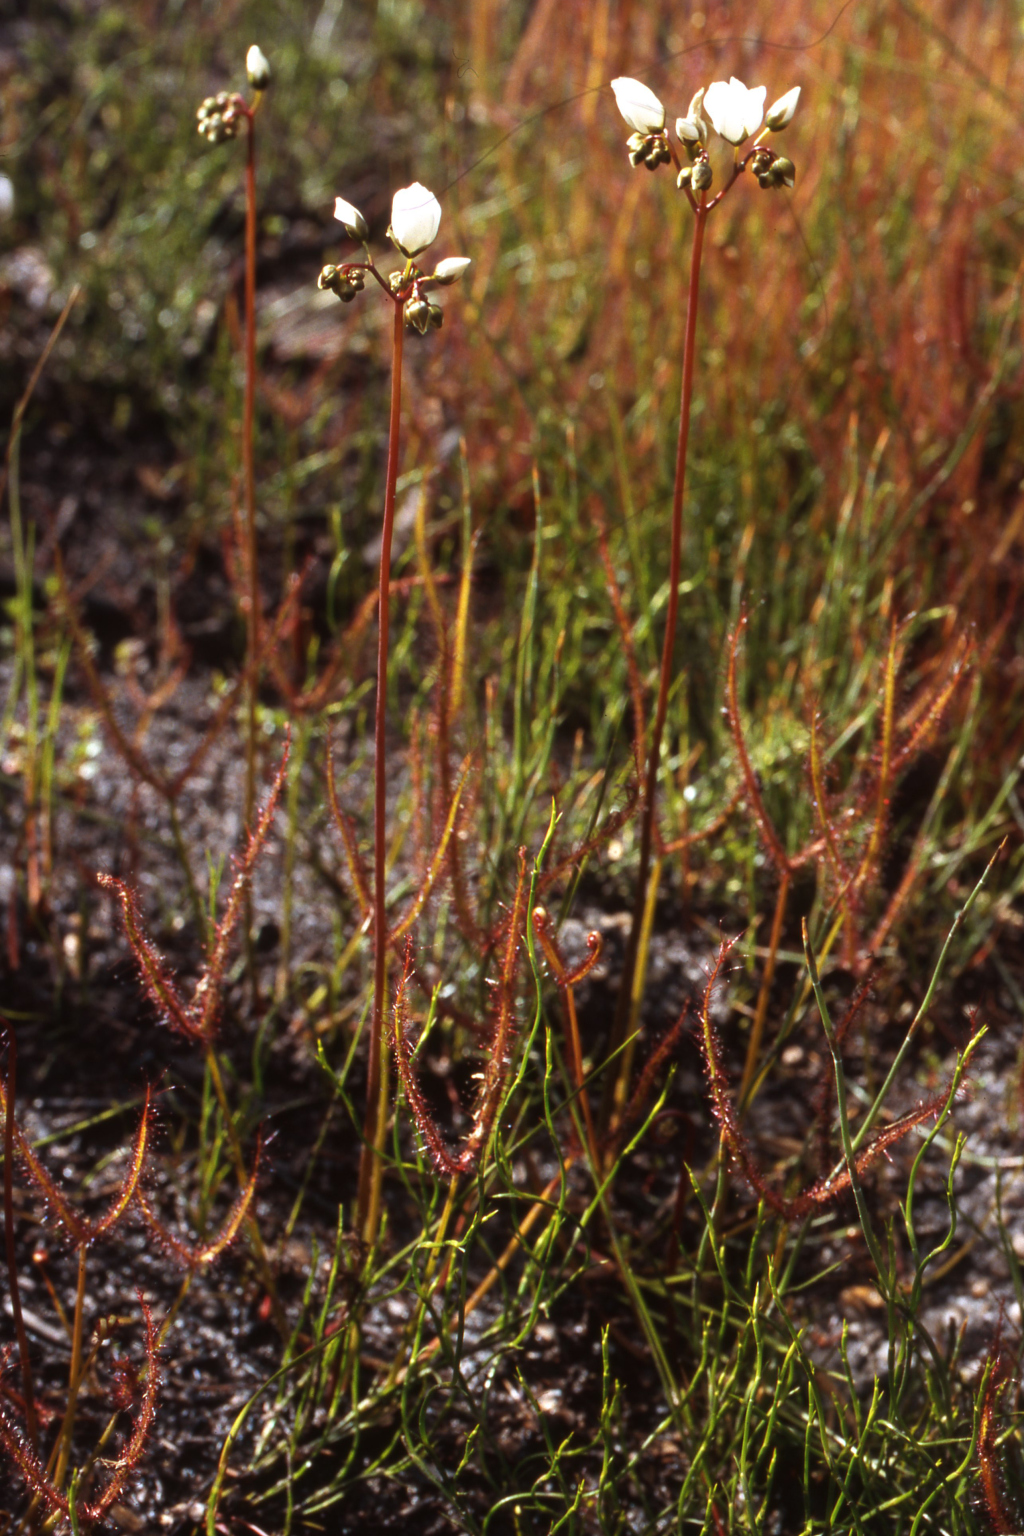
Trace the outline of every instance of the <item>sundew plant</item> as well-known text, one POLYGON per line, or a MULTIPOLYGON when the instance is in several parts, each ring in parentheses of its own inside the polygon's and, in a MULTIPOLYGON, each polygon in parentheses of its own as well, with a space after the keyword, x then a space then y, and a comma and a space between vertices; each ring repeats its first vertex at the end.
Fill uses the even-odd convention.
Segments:
POLYGON ((0 1383, 0 1533, 365 1533, 1007 1536, 1024 1528, 1020 1419, 1024 967, 1021 963, 1024 519, 1020 17, 1011 5, 709 8, 406 3, 161 13, 132 4, 0 23, 0 341, 10 366, 0 714, 4 1352, 0 1383))

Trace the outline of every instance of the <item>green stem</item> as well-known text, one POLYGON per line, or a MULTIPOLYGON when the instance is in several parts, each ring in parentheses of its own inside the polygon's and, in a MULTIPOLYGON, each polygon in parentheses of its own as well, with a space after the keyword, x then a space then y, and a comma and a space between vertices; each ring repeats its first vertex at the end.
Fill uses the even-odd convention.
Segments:
POLYGON ((72 1338, 72 1350, 67 1401, 60 1439, 60 1449, 54 1477, 54 1486, 59 1490, 63 1485, 71 1452, 75 1417, 82 1372, 82 1347, 85 1301, 86 1263, 87 1249, 84 1242, 78 1250, 78 1272, 72 1338))

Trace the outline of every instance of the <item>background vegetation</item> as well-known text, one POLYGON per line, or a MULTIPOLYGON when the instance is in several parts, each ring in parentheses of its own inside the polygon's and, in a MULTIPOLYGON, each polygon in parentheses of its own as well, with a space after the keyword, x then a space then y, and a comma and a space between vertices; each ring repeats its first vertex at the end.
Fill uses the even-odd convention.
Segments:
POLYGON ((14 203, 0 228, 0 408, 11 419, 74 283, 82 289, 8 448, 1 756, 6 1018, 18 1041, 23 1145, 9 1188, 43 1452, 64 1508, 23 1458, 27 1393, 14 1350, 1 1385, 10 1531, 75 1517, 132 1530, 1019 1531, 1017 1398, 1024 1201, 1019 1194, 1022 662, 1021 8, 1007 0, 819 4, 499 3, 138 4, 47 4, 0 24, 0 145, 14 203), (418 178, 445 208, 437 252, 474 258, 437 335, 409 338, 392 618, 390 883, 397 922, 442 835, 464 752, 474 754, 440 882, 415 928, 425 990, 406 992, 416 1087, 396 1094, 381 1244, 367 1254, 352 1227, 372 964, 355 876, 370 847, 375 569, 388 412, 387 307, 368 291, 345 309, 315 287, 318 270, 346 250, 330 212, 339 192, 365 212, 380 252, 393 190, 418 178), (739 185, 710 224, 701 298, 678 665, 662 779, 664 841, 714 828, 662 864, 635 1053, 636 1112, 593 1158, 582 1104, 599 1114, 635 863, 634 698, 657 685, 690 216, 668 173, 631 172, 608 80, 639 75, 678 113, 715 77, 804 91, 785 145, 798 170, 792 194, 739 185), (290 758, 231 947, 212 939, 242 846, 245 632, 235 524, 242 474, 244 152, 197 137, 194 110, 208 92, 244 88, 244 50, 256 39, 276 75, 258 122, 257 462, 260 575, 268 633, 258 711, 267 794, 290 728, 290 758), (125 881, 185 998, 205 973, 222 1004, 216 1025, 162 1027, 101 871, 125 881), (497 1129, 479 1166, 454 1182, 436 1172, 431 1138, 455 1148, 506 1002, 516 1021, 497 1129), (875 1118, 893 1141, 857 1182, 799 1203, 875 1118), (568 965, 601 933, 599 965, 568 991, 524 912, 543 899, 568 965), (822 958, 823 1000, 838 1019, 837 1074, 806 970, 801 918, 822 958), (326 805, 327 743, 353 842, 347 861, 326 805), (582 1096, 571 1060, 570 995, 590 1085, 582 1096), (981 1024, 959 1102, 956 1056, 981 1024), (721 937, 737 939, 711 986, 721 937), (540 863, 554 796, 561 819, 540 863))

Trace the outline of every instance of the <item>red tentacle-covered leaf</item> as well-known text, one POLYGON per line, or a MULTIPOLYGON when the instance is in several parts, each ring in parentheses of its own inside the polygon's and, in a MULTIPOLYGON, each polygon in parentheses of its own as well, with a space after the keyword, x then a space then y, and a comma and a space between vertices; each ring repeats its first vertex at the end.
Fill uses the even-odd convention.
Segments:
POLYGON ((408 1105, 427 1152, 438 1171, 451 1178, 469 1170, 472 1163, 465 1149, 460 1153, 450 1153, 425 1100, 411 1059, 412 1055, 407 1036, 407 992, 412 973, 412 945, 410 940, 406 946, 406 961, 396 995, 392 1039, 398 1073, 408 1105))
POLYGON ((623 1115, 620 1130, 625 1130, 639 1119, 646 1104, 655 1092, 662 1069, 690 1024, 692 1011, 691 1003, 687 1001, 677 1020, 663 1035, 646 1063, 623 1115))
MULTIPOLYGON (((851 1185, 850 1170, 844 1164, 794 1197, 787 1198, 779 1194, 767 1180, 738 1121, 721 1061, 719 1043, 710 1015, 712 993, 733 941, 722 945, 707 985, 701 1015, 701 1039, 712 1107, 730 1155, 757 1196, 786 1221, 796 1221, 836 1198, 851 1185)), ((879 1132, 855 1159, 855 1170, 860 1175, 916 1126, 939 1113, 948 1101, 951 1084, 947 1083, 942 1090, 879 1132)))
POLYGON ((278 770, 237 869, 224 913, 217 926, 213 946, 203 975, 197 987, 192 1007, 193 1017, 198 1013, 198 1026, 204 1038, 209 1038, 215 1025, 219 990, 226 962, 230 942, 243 910, 244 898, 252 879, 254 868, 272 824, 274 814, 284 787, 290 755, 290 731, 278 770))
POLYGON ((120 1190, 112 1202, 104 1216, 90 1226, 90 1240, 95 1240, 115 1226, 129 1206, 138 1188, 146 1158, 151 1124, 151 1090, 147 1087, 142 1117, 132 1150, 130 1161, 120 1190))
POLYGON ((525 849, 519 851, 520 868, 515 896, 506 929, 506 941, 500 976, 496 986, 496 1021, 487 1052, 481 1084, 474 1107, 472 1127, 459 1153, 449 1152, 418 1084, 406 1031, 407 990, 414 973, 412 945, 407 943, 403 973, 396 997, 392 1038, 398 1072, 409 1107, 430 1156, 439 1170, 450 1177, 472 1170, 489 1138, 508 1076, 511 1060, 511 1044, 515 1029, 515 1002, 517 967, 523 940, 527 886, 525 849))
POLYGON ((361 917, 365 918, 372 910, 369 876, 359 851, 355 831, 350 820, 338 801, 332 746, 328 742, 327 755, 327 782, 329 806, 342 843, 361 917))
POLYGON ((201 1029, 178 991, 175 981, 166 968, 162 958, 144 932, 135 896, 128 885, 116 877, 101 872, 97 874, 97 883, 103 888, 113 891, 120 899, 125 930, 136 959, 143 985, 150 999, 166 1024, 193 1043, 201 1038, 201 1029))
POLYGON ((66 1496, 57 1489, 49 1478, 45 1466, 0 1398, 0 1444, 8 1458, 18 1470, 31 1492, 39 1498, 51 1514, 69 1517, 69 1505, 66 1496))
MULTIPOLYGON (((59 1186, 38 1158, 14 1118, 13 1135, 18 1154, 24 1163, 30 1177, 40 1191, 51 1212, 60 1224, 68 1233, 75 1247, 90 1242, 91 1234, 89 1225, 70 1203, 59 1186)), ((7 1116, 7 1098, 5 1086, 0 1082, 0 1115, 7 1116)))
POLYGON ((633 816, 640 797, 639 785, 632 781, 628 787, 626 803, 608 816, 600 828, 586 839, 575 845, 540 876, 538 883, 538 890, 546 891, 559 879, 570 871, 575 872, 584 859, 610 841, 633 816))
POLYGON ((147 1367, 142 1399, 130 1439, 115 1466, 112 1476, 98 1498, 77 1512, 87 1525, 98 1523, 122 1493, 127 1479, 140 1460, 154 1420, 160 1377, 158 1353, 158 1333, 153 1320, 151 1311, 140 1290, 137 1294, 143 1316, 145 1333, 144 1346, 147 1367))
POLYGON ((204 1244, 196 1246, 189 1245, 176 1236, 156 1215, 144 1191, 140 1188, 136 1191, 135 1202, 146 1224, 160 1243, 186 1270, 194 1271, 211 1263, 223 1254, 235 1239, 252 1204, 256 1190, 262 1146, 258 1143, 251 1173, 215 1238, 204 1244))

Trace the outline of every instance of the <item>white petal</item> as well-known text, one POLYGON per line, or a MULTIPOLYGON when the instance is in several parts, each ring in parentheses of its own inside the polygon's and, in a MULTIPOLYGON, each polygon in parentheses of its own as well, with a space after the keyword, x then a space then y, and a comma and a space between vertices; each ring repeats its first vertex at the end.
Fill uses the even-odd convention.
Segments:
POLYGON ((441 219, 441 207, 436 197, 424 186, 417 182, 396 192, 393 199, 391 222, 391 233, 397 246, 409 257, 413 257, 430 245, 436 237, 441 219))
POLYGON ((335 202, 334 217, 343 224, 348 234, 355 240, 364 241, 368 238, 369 230, 365 219, 361 212, 350 203, 338 196, 335 202))
POLYGON ((629 77, 619 77, 611 82, 619 112, 632 129, 646 135, 661 131, 665 124, 665 108, 656 95, 644 83, 629 77))
POLYGON ((448 285, 458 280, 463 274, 471 263, 471 258, 460 256, 453 256, 441 260, 437 265, 432 275, 441 284, 448 285))
POLYGON ((739 145, 757 129, 761 122, 766 91, 765 86, 750 90, 736 77, 731 77, 730 82, 716 81, 707 89, 703 105, 717 133, 730 144, 739 145))
POLYGON ((742 103, 738 103, 733 85, 729 82, 715 81, 708 88, 705 94, 703 107, 715 130, 726 141, 735 144, 741 143, 744 136, 742 120, 742 103))
POLYGON ((798 86, 791 89, 771 105, 765 116, 766 125, 773 131, 779 131, 790 123, 794 115, 802 89, 798 86))
POLYGON ((744 124, 747 136, 753 135, 760 126, 763 118, 765 101, 767 90, 765 86, 747 90, 744 111, 744 124))
POLYGON ((702 137, 699 120, 695 117, 689 116, 676 119, 676 135, 682 141, 694 143, 701 141, 702 137))

